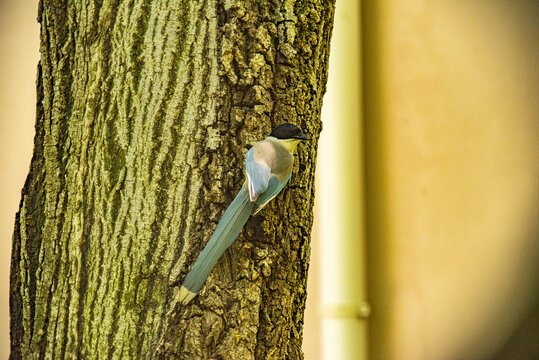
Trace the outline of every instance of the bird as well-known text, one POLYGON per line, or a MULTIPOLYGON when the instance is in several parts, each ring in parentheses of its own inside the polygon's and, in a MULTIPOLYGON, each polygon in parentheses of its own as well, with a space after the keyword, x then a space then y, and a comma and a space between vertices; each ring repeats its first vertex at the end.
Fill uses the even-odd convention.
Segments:
POLYGON ((271 200, 279 194, 291 178, 294 159, 293 155, 297 146, 301 141, 310 139, 297 126, 289 123, 283 123, 275 128, 265 139, 256 143, 247 153, 245 159, 245 180, 240 191, 228 207, 222 216, 207 244, 199 255, 192 268, 186 277, 180 289, 178 297, 181 304, 188 304, 195 296, 205 282, 207 277, 219 259, 225 251, 236 239, 250 216, 256 214, 271 200))

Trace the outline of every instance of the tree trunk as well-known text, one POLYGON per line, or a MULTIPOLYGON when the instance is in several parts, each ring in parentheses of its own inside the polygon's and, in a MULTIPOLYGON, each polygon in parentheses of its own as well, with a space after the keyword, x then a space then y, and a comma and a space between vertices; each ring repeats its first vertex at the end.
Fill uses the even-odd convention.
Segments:
POLYGON ((34 154, 16 220, 12 253, 11 284, 11 359, 300 359, 312 214, 314 169, 323 93, 325 89, 334 4, 330 1, 215 1, 41 0, 38 18, 41 25, 41 59, 38 69, 38 98, 34 154), (314 139, 300 146, 290 185, 258 215, 250 219, 239 238, 218 263, 198 295, 188 306, 180 306, 176 299, 178 287, 244 180, 244 157, 248 148, 281 122, 295 123, 314 139))

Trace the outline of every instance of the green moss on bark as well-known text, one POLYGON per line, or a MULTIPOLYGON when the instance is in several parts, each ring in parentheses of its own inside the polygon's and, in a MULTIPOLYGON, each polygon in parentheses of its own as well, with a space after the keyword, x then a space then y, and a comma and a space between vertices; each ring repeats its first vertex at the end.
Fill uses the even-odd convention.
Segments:
POLYGON ((327 65, 334 4, 314 1, 253 2, 235 1, 165 1, 55 2, 43 0, 40 7, 42 57, 38 73, 38 100, 34 156, 22 196, 13 239, 11 282, 11 359, 135 358, 222 359, 302 359, 301 341, 312 215, 314 171, 322 101, 327 75, 327 65), (218 220, 243 183, 243 158, 250 145, 265 137, 277 123, 295 122, 314 139, 299 150, 291 184, 260 215, 250 219, 240 237, 219 262, 193 304, 182 308, 176 303, 177 287, 210 236, 218 220))

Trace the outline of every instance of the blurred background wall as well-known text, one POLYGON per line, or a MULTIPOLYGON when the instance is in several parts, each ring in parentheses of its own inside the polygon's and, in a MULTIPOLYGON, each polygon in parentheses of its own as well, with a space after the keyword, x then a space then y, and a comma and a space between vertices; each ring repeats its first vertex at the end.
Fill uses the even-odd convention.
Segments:
MULTIPOLYGON (((352 189, 349 195, 365 203, 364 214, 354 224, 365 227, 365 233, 356 233, 356 244, 366 240, 368 285, 366 296, 373 308, 368 321, 368 352, 371 359, 539 359, 539 318, 537 309, 539 286, 539 1, 472 1, 408 0, 361 1, 360 11, 356 10, 357 1, 337 0, 334 35, 332 42, 329 83, 324 105, 324 128, 320 143, 315 231, 323 228, 332 212, 331 196, 338 197, 350 182, 336 178, 331 184, 323 182, 335 165, 324 160, 332 151, 334 158, 350 157, 350 135, 335 137, 334 131, 358 131, 362 136, 358 144, 365 163, 357 186, 365 185, 365 196, 352 189), (360 16, 360 75, 345 61, 355 52, 356 35, 340 29, 355 22, 354 16, 360 16), (359 92, 349 85, 352 79, 362 83, 359 92), (350 92, 357 94, 356 102, 350 98, 350 92), (357 103, 362 109, 359 116, 355 109, 357 103), (357 122, 362 123, 362 130, 355 130, 357 122)), ((327 350, 307 347, 310 329, 324 328, 324 320, 309 313, 325 314, 323 277, 310 279, 310 288, 322 298, 308 298, 305 351, 307 359, 332 359, 327 350)), ((332 236, 318 230, 313 240, 311 275, 324 274, 334 269, 324 267, 328 244, 338 247, 351 238, 337 227, 332 236)), ((349 287, 363 288, 364 273, 347 273, 349 287)), ((356 344, 362 344, 364 333, 356 334, 356 344)), ((355 176, 354 171, 344 171, 340 177, 355 176)), ((356 257, 362 263, 360 245, 356 257)))
MULTIPOLYGON (((326 323, 343 319, 358 332, 349 332, 347 338, 368 351, 370 359, 497 359, 519 344, 519 329, 527 329, 528 339, 538 339, 533 329, 539 293, 539 75, 539 2, 533 0, 495 1, 392 0, 376 1, 337 0, 328 89, 325 100, 317 182, 316 218, 309 278, 304 347, 306 360, 335 359, 324 338, 326 323), (347 292, 343 308, 329 295, 322 275, 332 274, 336 267, 345 269, 347 276, 338 276, 339 287, 329 292, 347 292), (352 315, 362 300, 368 300, 372 310, 368 321, 352 315), (343 254, 358 261, 350 265, 330 263, 325 254, 343 254), (344 172, 333 179, 327 176, 337 168, 344 172), (330 217, 334 215, 344 210, 349 215, 330 217)), ((31 156, 35 110, 35 78, 39 44, 36 1, 0 0, 0 247, 0 358, 8 358, 8 286, 11 238, 15 213, 31 156)))
POLYGON ((22 187, 29 169, 30 160, 32 155, 35 118, 36 80, 37 65, 39 57, 39 27, 37 21, 37 1, 0 0, 0 359, 7 359, 9 355, 9 272, 11 252, 11 244, 15 215, 19 204, 22 187))
MULTIPOLYGON (((487 0, 459 1, 427 0, 405 1, 395 0, 363 1, 364 112, 366 149, 368 270, 370 298, 373 309, 369 328, 372 359, 495 359, 511 336, 531 314, 538 301, 539 286, 539 2, 487 0)), ((539 334, 535 334, 535 349, 539 344, 539 334)))

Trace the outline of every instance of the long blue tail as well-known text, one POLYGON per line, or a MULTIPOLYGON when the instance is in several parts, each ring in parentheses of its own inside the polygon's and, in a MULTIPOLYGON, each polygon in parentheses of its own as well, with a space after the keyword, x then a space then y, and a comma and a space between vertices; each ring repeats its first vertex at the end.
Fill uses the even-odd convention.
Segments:
POLYGON ((220 220, 213 234, 188 274, 180 290, 179 299, 183 304, 187 304, 196 294, 219 259, 227 248, 235 241, 249 217, 255 203, 250 202, 247 187, 244 185, 227 209, 220 220))

